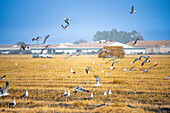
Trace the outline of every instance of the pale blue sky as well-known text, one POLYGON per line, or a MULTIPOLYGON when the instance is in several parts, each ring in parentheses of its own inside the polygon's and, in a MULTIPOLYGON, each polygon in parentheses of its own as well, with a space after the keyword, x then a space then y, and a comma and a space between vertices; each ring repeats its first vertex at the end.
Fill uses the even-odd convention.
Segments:
MULTIPOLYGON (((141 33, 145 40, 170 40, 170 0, 0 0, 0 32, 1 38, 0 45, 14 44, 19 41, 23 41, 29 44, 35 44, 30 40, 34 37, 40 36, 44 38, 44 37, 49 34, 53 37, 48 39, 46 44, 55 44, 68 42, 72 42, 79 39, 84 39, 91 43, 94 35, 98 31, 110 30, 114 28, 125 31, 129 31, 136 30, 141 33), (70 25, 67 31, 62 30, 61 24, 65 24, 63 18, 70 17, 71 19, 70 25), (137 13, 130 15, 129 10, 133 4, 137 13)), ((41 43, 44 40, 40 40, 41 43)))

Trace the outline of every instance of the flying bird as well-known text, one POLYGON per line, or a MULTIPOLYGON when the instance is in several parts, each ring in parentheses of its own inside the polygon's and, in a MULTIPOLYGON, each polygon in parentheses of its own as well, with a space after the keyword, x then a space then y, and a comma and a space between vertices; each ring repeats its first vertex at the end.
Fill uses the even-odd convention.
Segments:
POLYGON ((72 54, 67 57, 65 59, 69 58, 75 55, 73 54, 72 54))
POLYGON ((72 66, 71 68, 71 72, 74 74, 76 74, 76 73, 73 69, 72 71, 72 66))
POLYGON ((131 44, 133 45, 137 45, 137 41, 140 39, 138 37, 134 42, 134 43, 131 44))
POLYGON ((90 92, 87 90, 83 89, 83 88, 78 86, 79 87, 77 87, 74 89, 75 95, 78 91, 83 92, 90 92))
POLYGON ((158 63, 154 63, 156 64, 152 66, 145 70, 144 69, 140 69, 137 71, 141 71, 148 72, 148 70, 158 65, 158 63))
POLYGON ((117 58, 114 58, 115 56, 114 57, 105 63, 106 64, 110 62, 111 61, 113 61, 117 58))
POLYGON ((103 53, 103 52, 107 53, 111 51, 110 50, 107 50, 100 52, 99 55, 103 53))
POLYGON ((5 74, 4 76, 0 77, 0 80, 4 80, 6 76, 5 74))
POLYGON ((16 99, 14 99, 13 103, 8 103, 7 105, 11 106, 15 106, 16 104, 16 99))
POLYGON ((145 56, 145 60, 142 62, 141 66, 143 66, 146 62, 150 62, 151 61, 147 59, 149 59, 149 56, 145 56))
POLYGON ((106 89, 103 95, 103 96, 107 95, 107 91, 106 89))
POLYGON ((21 96, 21 98, 26 97, 28 97, 28 91, 27 89, 25 94, 21 96))
POLYGON ((109 55, 106 55, 103 59, 107 58, 111 58, 113 56, 109 55))
POLYGON ((63 26, 65 25, 61 25, 61 27, 65 30, 67 30, 67 27, 70 25, 63 26))
POLYGON ((107 40, 101 40, 97 42, 100 43, 98 44, 105 43, 107 42, 107 40))
POLYGON ((97 52, 98 53, 104 48, 100 48, 97 52))
POLYGON ((112 93, 110 89, 108 95, 111 95, 112 93))
POLYGON ((50 45, 46 45, 48 46, 44 46, 46 47, 42 49, 40 53, 41 55, 42 53, 45 49, 48 49, 50 45))
POLYGON ((9 83, 7 82, 6 82, 4 90, 3 89, 2 90, 0 86, 0 97, 3 96, 1 97, 5 96, 8 96, 9 95, 8 91, 9 87, 9 83))
POLYGON ((32 41, 36 40, 36 41, 40 40, 38 39, 43 37, 36 37, 38 38, 33 38, 32 41))
POLYGON ((43 43, 41 44, 45 44, 46 40, 51 37, 53 37, 51 35, 47 35, 45 38, 43 43))
POLYGON ((98 75, 96 75, 98 76, 94 75, 96 80, 96 84, 93 86, 101 86, 103 84, 100 84, 101 79, 100 79, 98 75))
POLYGON ((129 10, 130 14, 136 13, 135 9, 134 11, 134 6, 132 6, 130 12, 129 10))
POLYGON ((89 71, 93 70, 89 68, 91 67, 87 66, 87 68, 85 70, 88 75, 89 73, 89 71))
POLYGON ((69 18, 64 18, 65 24, 66 22, 69 26, 69 21, 71 21, 71 19, 69 18))
POLYGON ((128 71, 131 72, 132 70, 135 66, 134 66, 128 71))
POLYGON ((29 46, 26 44, 21 44, 20 49, 21 50, 25 50, 26 48, 29 49, 29 46))
POLYGON ((117 62, 113 62, 112 65, 112 66, 116 63, 120 63, 118 60, 117 62))

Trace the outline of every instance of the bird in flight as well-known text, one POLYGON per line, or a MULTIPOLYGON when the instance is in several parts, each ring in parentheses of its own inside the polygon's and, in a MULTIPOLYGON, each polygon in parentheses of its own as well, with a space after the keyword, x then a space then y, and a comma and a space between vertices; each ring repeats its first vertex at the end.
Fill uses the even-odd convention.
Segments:
POLYGON ((65 59, 69 58, 75 55, 73 54, 72 54, 67 57, 65 59))
POLYGON ((128 71, 131 72, 132 70, 135 66, 134 66, 128 71))
POLYGON ((165 80, 170 79, 170 76, 169 76, 165 78, 163 79, 165 80))
POLYGON ((67 30, 67 28, 69 25, 69 24, 65 26, 63 25, 60 26, 65 30, 67 30))
POLYGON ((144 55, 145 59, 142 63, 141 66, 143 66, 146 62, 150 62, 150 60, 148 60, 150 56, 145 56, 144 55))
POLYGON ((137 41, 140 39, 138 37, 134 42, 134 43, 131 44, 133 45, 137 45, 137 41))
POLYGON ((98 44, 105 43, 107 42, 107 40, 101 40, 97 42, 100 43, 98 44))
POLYGON ((64 18, 65 24, 66 22, 69 26, 69 21, 71 21, 71 19, 69 18, 64 18))
POLYGON ((141 71, 148 72, 148 70, 158 65, 158 63, 154 63, 156 64, 152 66, 145 70, 143 69, 138 69, 138 71, 141 71))
POLYGON ((119 63, 119 61, 115 62, 114 63, 113 61, 112 66, 116 63, 119 63))
POLYGON ((132 6, 130 12, 129 10, 130 14, 136 13, 135 9, 134 11, 134 6, 132 6))
POLYGON ((98 75, 96 75, 98 76, 94 75, 96 80, 96 84, 93 86, 101 86, 103 84, 100 84, 101 79, 100 79, 98 75))
POLYGON ((47 35, 45 38, 43 43, 41 44, 45 44, 46 40, 51 37, 51 35, 47 35))
POLYGON ((21 44, 20 49, 21 50, 25 50, 26 48, 29 49, 29 46, 26 44, 21 44))
POLYGON ((109 50, 104 50, 106 51, 101 51, 99 55, 103 53, 103 52, 107 53, 111 51, 109 50))
POLYGON ((83 92, 90 92, 87 90, 83 89, 83 88, 78 86, 79 87, 77 87, 74 89, 75 95, 78 91, 83 92))
POLYGON ((47 50, 50 45, 46 45, 48 46, 44 46, 46 47, 41 50, 40 54, 42 54, 42 53, 46 48, 47 50))
POLYGON ((36 37, 38 38, 33 38, 32 41, 36 40, 36 41, 40 40, 38 39, 43 37, 36 37))
POLYGON ((4 90, 3 89, 2 90, 0 86, 0 97, 3 96, 1 97, 5 96, 8 96, 9 95, 8 91, 9 87, 9 83, 7 82, 6 82, 4 90))

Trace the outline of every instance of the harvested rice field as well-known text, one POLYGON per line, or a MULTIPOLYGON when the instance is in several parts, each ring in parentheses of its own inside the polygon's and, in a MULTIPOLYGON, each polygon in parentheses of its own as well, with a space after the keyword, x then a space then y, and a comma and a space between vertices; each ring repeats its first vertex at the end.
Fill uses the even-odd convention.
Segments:
POLYGON ((13 112, 18 113, 23 112, 32 113, 53 112, 51 113, 61 112, 59 113, 68 112, 99 112, 106 113, 110 112, 121 113, 125 112, 126 113, 133 112, 137 113, 150 112, 170 112, 168 109, 170 109, 170 79, 164 80, 164 78, 170 76, 170 55, 150 55, 150 63, 145 63, 144 67, 140 64, 146 59, 142 58, 142 61, 137 61, 133 64, 130 62, 141 56, 135 55, 128 55, 121 59, 114 60, 121 62, 114 64, 114 70, 110 70, 113 61, 106 64, 104 63, 111 59, 111 58, 102 59, 97 57, 97 55, 84 55, 76 56, 65 59, 68 56, 64 55, 53 55, 53 58, 34 58, 30 55, 0 55, 0 77, 6 74, 6 78, 4 80, 0 80, 0 87, 3 88, 5 87, 5 82, 8 81, 9 83, 9 96, 4 97, 4 99, 0 96, 0 112, 13 112), (83 92, 79 92, 75 95, 73 88, 80 86, 89 91, 88 93, 83 92), (98 75, 101 79, 100 83, 104 85, 95 88, 96 80, 94 75, 98 75), (147 73, 142 71, 137 71, 137 69, 146 69, 154 65, 157 61, 158 65, 150 69, 149 69, 147 73), (13 102, 14 98, 16 99, 16 106, 9 106, 6 104, 13 102), (66 97, 63 96, 66 89, 66 91, 70 90, 70 96, 66 97), (85 68, 90 65, 91 70, 89 74, 86 73, 85 68), (106 89, 108 94, 109 89, 113 93, 109 95, 103 95, 106 89), (20 98, 26 92, 24 91, 28 90, 28 97, 20 98), (71 73, 71 67, 77 73, 75 74, 71 73), (91 94, 93 92, 93 98, 87 99, 91 94), (131 73, 129 69, 134 66, 135 66, 131 73), (126 66, 127 71, 123 72, 126 66), (105 72, 101 73, 102 69, 105 72))

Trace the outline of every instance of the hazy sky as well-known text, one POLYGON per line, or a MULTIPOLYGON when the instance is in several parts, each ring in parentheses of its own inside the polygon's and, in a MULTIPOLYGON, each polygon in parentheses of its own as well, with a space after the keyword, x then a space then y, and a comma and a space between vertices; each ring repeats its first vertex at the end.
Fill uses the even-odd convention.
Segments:
MULTIPOLYGON (((44 37, 49 34, 53 36, 47 40, 47 44, 55 44, 69 42, 73 42, 79 39, 84 39, 91 43, 94 35, 98 31, 110 30, 114 28, 118 30, 129 31, 136 30, 141 33, 145 40, 170 40, 170 0, 0 0, 0 40, 1 38, 0 45, 5 45, 14 44, 19 41, 23 41, 29 44, 35 44, 30 40, 34 37, 40 36, 44 38, 44 37), (70 26, 68 26, 68 31, 62 30, 61 25, 62 24, 66 25, 63 19, 66 17, 71 18, 70 26), (137 13, 130 15, 129 11, 133 4, 137 13)), ((41 43, 44 40, 40 40, 41 43)))

